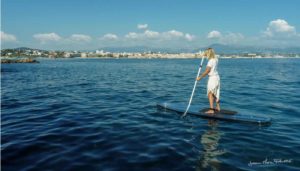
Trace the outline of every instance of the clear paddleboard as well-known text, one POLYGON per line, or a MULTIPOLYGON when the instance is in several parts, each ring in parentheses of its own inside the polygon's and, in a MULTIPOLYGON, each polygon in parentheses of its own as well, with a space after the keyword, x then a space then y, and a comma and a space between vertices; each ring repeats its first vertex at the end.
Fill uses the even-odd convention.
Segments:
MULTIPOLYGON (((222 110, 213 114, 208 114, 204 112, 208 110, 206 109, 201 109, 199 106, 195 105, 191 105, 190 108, 186 114, 209 119, 211 119, 222 120, 236 122, 252 123, 255 124, 266 125, 271 124, 271 118, 260 116, 242 114, 238 112, 229 110, 222 110)), ((185 110, 186 110, 187 104, 179 103, 170 103, 164 102, 162 103, 158 103, 157 106, 164 109, 173 111, 184 114, 185 110)))

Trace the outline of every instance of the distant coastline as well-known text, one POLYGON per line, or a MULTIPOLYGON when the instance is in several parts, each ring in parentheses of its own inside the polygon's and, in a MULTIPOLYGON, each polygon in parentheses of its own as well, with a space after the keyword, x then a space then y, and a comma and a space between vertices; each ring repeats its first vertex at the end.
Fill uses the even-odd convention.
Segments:
MULTIPOLYGON (((1 59, 5 59, 36 58, 79 58, 77 57, 84 58, 117 58, 115 59, 124 58, 147 59, 157 58, 176 59, 199 58, 201 58, 198 53, 186 52, 182 53, 154 52, 149 51, 147 52, 108 52, 103 50, 87 51, 52 51, 35 49, 27 48, 16 48, 14 49, 5 49, 1 50, 1 59)), ((218 54, 220 58, 231 58, 229 59, 236 58, 300 58, 300 53, 278 53, 260 52, 254 53, 244 52, 239 53, 220 53, 218 54)))
MULTIPOLYGON (((38 57, 13 57, 5 57, 1 56, 0 61, 1 59, 1 64, 6 64, 25 63, 31 63, 35 64, 36 63, 40 63, 40 59, 42 60, 51 59, 55 60, 56 59, 63 59, 67 60, 72 59, 97 59, 101 60, 110 59, 117 59, 115 60, 122 59, 150 59, 148 60, 155 59, 170 59, 168 60, 177 59, 198 59, 201 57, 192 57, 180 56, 176 56, 176 57, 171 55, 171 56, 156 57, 150 56, 140 56, 116 57, 83 57, 85 58, 79 57, 67 57, 69 58, 63 57, 38 57)), ((227 60, 234 59, 289 59, 289 58, 293 59, 300 58, 299 56, 295 57, 284 57, 280 56, 266 57, 243 57, 239 56, 231 57, 225 56, 227 57, 219 56, 219 58, 227 60)))

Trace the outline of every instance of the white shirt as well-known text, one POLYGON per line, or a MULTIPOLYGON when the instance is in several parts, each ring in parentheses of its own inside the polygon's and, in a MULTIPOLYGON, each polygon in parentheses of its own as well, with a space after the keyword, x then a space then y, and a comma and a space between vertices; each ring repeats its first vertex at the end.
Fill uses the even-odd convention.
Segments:
POLYGON ((212 58, 214 59, 210 59, 207 64, 207 67, 210 67, 211 69, 209 73, 207 74, 210 76, 217 76, 218 74, 217 67, 218 69, 217 65, 218 67, 218 59, 216 58, 212 58))

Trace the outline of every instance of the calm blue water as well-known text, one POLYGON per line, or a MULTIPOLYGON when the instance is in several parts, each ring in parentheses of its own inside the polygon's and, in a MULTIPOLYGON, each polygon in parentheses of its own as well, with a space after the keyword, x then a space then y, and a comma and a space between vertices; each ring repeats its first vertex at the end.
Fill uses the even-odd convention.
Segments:
MULTIPOLYGON (((173 112, 165 112, 156 108, 156 103, 164 101, 173 102, 187 102, 191 92, 200 59, 181 59, 177 60, 159 59, 73 59, 45 60, 41 59, 39 64, 3 64, 1 71, 1 106, 2 170, 144 170, 296 170, 300 168, 300 69, 300 59, 220 59, 219 70, 221 77, 221 93, 222 107, 238 111, 244 114, 265 116, 273 119, 272 125, 266 127, 221 121, 214 121, 189 116, 185 119, 181 119, 179 115, 173 112)), ((206 80, 201 80, 197 89, 194 104, 200 104, 207 108, 208 103, 206 97, 206 80)))

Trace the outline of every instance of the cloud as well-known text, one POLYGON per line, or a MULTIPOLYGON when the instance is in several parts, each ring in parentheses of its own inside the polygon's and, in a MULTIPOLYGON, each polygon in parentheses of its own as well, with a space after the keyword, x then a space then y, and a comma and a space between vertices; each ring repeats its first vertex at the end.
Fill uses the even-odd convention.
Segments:
POLYGON ((42 43, 45 43, 49 41, 58 41, 62 39, 58 34, 54 33, 41 33, 39 34, 34 34, 33 36, 34 38, 42 43))
POLYGON ((160 33, 155 31, 147 30, 144 32, 144 35, 148 38, 158 38, 160 35, 160 33))
POLYGON ((143 40, 150 39, 159 38, 160 34, 159 32, 148 30, 146 30, 142 33, 130 32, 124 36, 126 37, 125 38, 129 39, 133 39, 137 40, 135 39, 143 40))
POLYGON ((154 39, 162 41, 180 39, 184 39, 190 41, 194 40, 195 38, 195 36, 188 33, 184 33, 176 30, 172 30, 164 32, 160 32, 149 30, 145 30, 144 32, 140 33, 133 32, 129 32, 129 33, 125 35, 125 38, 130 39, 141 40, 145 40, 150 39, 148 40, 154 39))
POLYGON ((165 32, 161 33, 162 36, 160 37, 164 40, 175 40, 184 39, 190 41, 194 40, 195 38, 195 36, 188 33, 184 33, 180 31, 174 30, 175 29, 165 32))
POLYGON ((74 43, 82 43, 91 42, 92 38, 88 35, 82 34, 73 34, 69 37, 68 38, 64 38, 55 33, 41 33, 37 34, 34 34, 33 36, 36 40, 40 41, 41 44, 44 44, 50 42, 59 42, 61 44, 68 45, 74 43))
POLYGON ((185 33, 175 30, 169 30, 171 31, 163 32, 162 34, 162 38, 165 39, 184 39, 188 41, 193 41, 195 38, 195 36, 191 34, 187 33, 185 33))
POLYGON ((106 40, 118 40, 118 36, 116 34, 108 33, 109 34, 105 34, 101 39, 106 40))
POLYGON ((214 30, 210 32, 209 32, 207 36, 208 39, 213 39, 218 42, 220 43, 227 44, 234 44, 239 42, 245 38, 241 33, 234 33, 230 32, 225 34, 222 34, 221 32, 214 30))
POLYGON ((163 41, 178 40, 182 40, 193 41, 195 38, 195 36, 191 34, 187 33, 184 33, 173 29, 173 30, 168 31, 164 32, 159 32, 151 30, 146 30, 143 32, 142 33, 130 32, 127 34, 125 36, 126 39, 140 40, 145 41, 150 40, 155 41, 163 41))
POLYGON ((193 41, 195 38, 195 36, 188 33, 185 34, 185 39, 189 41, 193 41))
POLYGON ((176 30, 171 30, 164 33, 165 36, 170 38, 179 37, 183 37, 184 35, 184 33, 176 30))
POLYGON ((17 39, 15 35, 6 33, 2 31, 1 32, 1 41, 6 42, 17 42, 17 39))
POLYGON ((222 37, 222 34, 218 31, 214 30, 210 32, 209 32, 207 36, 208 39, 217 39, 222 37))
POLYGON ((162 41, 179 40, 183 40, 192 41, 197 37, 189 33, 185 33, 174 29, 167 31, 163 32, 159 32, 147 29, 148 28, 148 24, 139 24, 137 25, 138 29, 142 29, 145 31, 141 32, 130 32, 125 35, 125 38, 128 40, 133 39, 131 40, 147 41, 145 42, 154 41, 162 41))
POLYGON ((89 42, 93 39, 88 35, 80 34, 73 34, 70 36, 70 40, 72 41, 81 42, 89 42))
POLYGON ((221 37, 221 42, 225 44, 234 44, 239 42, 244 39, 244 36, 240 33, 230 33, 232 32, 228 33, 221 37))
POLYGON ((148 28, 148 24, 138 24, 137 27, 139 29, 147 29, 148 28))
POLYGON ((132 39, 136 39, 140 37, 138 33, 133 32, 129 32, 129 33, 125 35, 125 38, 132 39))
POLYGON ((297 46, 300 42, 300 34, 296 32, 296 27, 289 24, 286 20, 282 19, 276 19, 269 22, 267 28, 263 31, 262 31, 260 35, 255 37, 255 41, 251 41, 251 44, 259 45, 261 46, 280 47, 290 47, 297 46))
POLYGON ((287 37, 292 36, 297 34, 296 31, 295 27, 288 24, 288 22, 282 19, 278 19, 276 20, 270 21, 268 26, 264 32, 263 32, 265 36, 269 37, 280 36, 285 36, 287 37))

